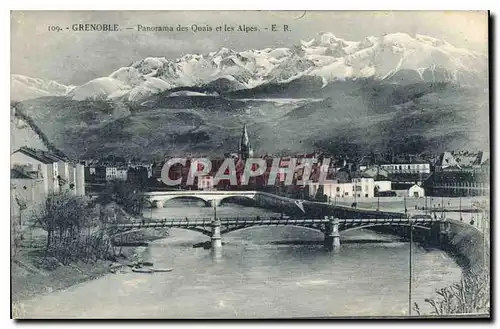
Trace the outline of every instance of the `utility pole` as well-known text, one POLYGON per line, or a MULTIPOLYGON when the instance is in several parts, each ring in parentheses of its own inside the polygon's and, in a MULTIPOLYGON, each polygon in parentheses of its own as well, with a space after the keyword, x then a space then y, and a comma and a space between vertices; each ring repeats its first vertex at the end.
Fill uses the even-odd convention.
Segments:
POLYGON ((406 198, 406 194, 404 194, 404 209, 405 215, 407 213, 406 198))
POLYGON ((462 198, 460 194, 459 201, 459 207, 460 217, 460 221, 464 220, 462 218, 461 199, 462 198))
POLYGON ((408 310, 409 316, 411 316, 412 304, 412 255, 413 235, 413 221, 414 220, 410 219, 410 239, 409 258, 409 299, 408 310))
POLYGON ((356 204, 357 200, 357 179, 354 179, 354 197, 355 197, 354 201, 356 204))
MULTIPOLYGON (((379 192, 380 193, 379 189, 377 189, 377 211, 381 210, 380 209, 380 196, 379 192)), ((377 165, 377 179, 379 179, 379 177, 380 165, 377 165)))
POLYGON ((444 218, 444 196, 442 196, 441 198, 442 208, 441 206, 442 210, 441 218, 444 218))
POLYGON ((481 222, 483 227, 482 226, 483 236, 483 269, 486 270, 486 239, 485 220, 485 211, 486 210, 482 209, 482 218, 481 222))

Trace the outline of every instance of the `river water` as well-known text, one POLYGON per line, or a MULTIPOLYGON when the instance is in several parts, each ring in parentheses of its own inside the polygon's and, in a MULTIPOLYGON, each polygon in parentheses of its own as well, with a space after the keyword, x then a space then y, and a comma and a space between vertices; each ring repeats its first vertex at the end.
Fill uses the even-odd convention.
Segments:
MULTIPOLYGON (((365 230, 351 231, 341 235, 342 246, 339 253, 331 254, 323 250, 321 243, 323 239, 322 233, 298 227, 255 227, 229 233, 223 236, 223 258, 217 262, 212 259, 209 250, 192 247, 193 243, 205 241, 209 238, 196 232, 179 229, 171 229, 171 236, 154 242, 148 251, 157 268, 174 268, 173 272, 148 274, 133 273, 113 274, 22 303, 25 318, 35 318, 249 318, 351 316, 399 316, 408 314, 409 266, 409 243, 400 242, 397 238, 365 230), (297 243, 298 240, 310 242, 306 245, 297 243)), ((441 250, 430 250, 414 245, 413 262, 412 300, 418 303, 423 313, 431 310, 423 299, 435 296, 435 290, 460 279, 461 269, 441 250)), ((208 217, 213 215, 213 209, 194 204, 172 204, 168 203, 167 208, 144 212, 153 217, 208 217)), ((217 209, 219 216, 242 215, 270 215, 269 210, 233 205, 226 205, 217 209)))

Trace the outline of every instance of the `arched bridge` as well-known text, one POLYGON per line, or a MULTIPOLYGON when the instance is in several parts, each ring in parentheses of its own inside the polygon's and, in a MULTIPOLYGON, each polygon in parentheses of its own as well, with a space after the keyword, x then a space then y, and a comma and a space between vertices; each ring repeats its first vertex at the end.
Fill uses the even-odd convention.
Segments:
POLYGON ((215 190, 213 191, 183 190, 177 191, 169 191, 147 192, 143 194, 145 199, 152 205, 156 206, 158 208, 163 208, 165 203, 170 200, 178 198, 195 198, 203 201, 210 206, 215 202, 219 206, 224 199, 236 197, 242 197, 254 200, 259 192, 255 191, 223 191, 215 190))
POLYGON ((178 198, 193 198, 201 200, 208 206, 219 206, 223 200, 231 198, 244 198, 253 200, 258 207, 274 209, 276 211, 280 211, 290 216, 297 217, 322 218, 326 215, 342 218, 354 219, 361 218, 365 219, 388 218, 395 218, 406 217, 405 213, 397 212, 392 212, 376 211, 369 209, 363 209, 337 205, 335 206, 320 202, 293 199, 275 194, 259 191, 227 191, 215 190, 211 191, 189 190, 180 190, 176 191, 163 191, 147 192, 143 193, 144 198, 149 205, 162 209, 167 201, 178 198))
POLYGON ((181 228, 200 232, 211 237, 212 249, 213 255, 218 259, 222 253, 222 234, 250 227, 259 226, 295 226, 304 227, 320 231, 324 233, 324 241, 325 247, 329 250, 338 250, 340 246, 340 231, 352 230, 359 228, 366 228, 378 226, 408 226, 428 231, 432 239, 441 241, 443 236, 448 236, 449 230, 449 224, 444 219, 422 218, 410 218, 406 217, 398 218, 373 218, 351 219, 339 219, 332 216, 321 218, 259 217, 211 218, 202 218, 164 219, 146 220, 148 219, 137 220, 131 223, 115 224, 108 225, 109 234, 116 234, 146 228, 181 228))
POLYGON ((178 218, 152 219, 135 220, 131 223, 113 224, 108 225, 108 230, 113 234, 147 228, 181 228, 189 230, 196 231, 208 236, 213 236, 213 225, 220 225, 220 233, 223 234, 246 228, 257 226, 293 226, 304 227, 322 232, 327 232, 329 224, 333 221, 338 221, 338 230, 342 231, 379 226, 410 226, 410 223, 415 228, 430 230, 432 225, 443 222, 439 219, 425 218, 408 219, 410 218, 377 218, 355 219, 336 219, 329 217, 316 219, 281 217, 235 217, 219 218, 215 220, 212 218, 178 218))

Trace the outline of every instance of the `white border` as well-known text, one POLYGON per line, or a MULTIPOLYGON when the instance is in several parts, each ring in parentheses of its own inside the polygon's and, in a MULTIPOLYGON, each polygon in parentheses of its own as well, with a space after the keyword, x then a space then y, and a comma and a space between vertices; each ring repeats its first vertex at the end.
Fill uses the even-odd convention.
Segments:
MULTIPOLYGON (((82 2, 58 1, 51 0, 37 1, 17 0, 10 3, 2 2, 0 6, 5 6, 2 11, 1 22, 2 40, 6 40, 2 53, 1 80, 4 107, 2 113, 5 117, 1 122, 5 129, 0 129, 3 138, 0 138, 3 154, 7 155, 7 151, 10 150, 10 128, 8 116, 11 112, 7 109, 9 100, 10 66, 10 10, 156 10, 284 10, 448 10, 490 10, 495 14, 499 13, 498 7, 499 1, 492 0, 454 1, 421 0, 415 1, 365 0, 333 1, 311 0, 300 2, 272 3, 268 0, 253 0, 249 2, 240 1, 216 0, 209 1, 197 0, 173 2, 169 1, 138 1, 122 0, 115 3, 98 0, 87 0, 82 2)), ((5 156, 2 160, 2 189, 3 195, 0 199, 4 213, 2 219, 4 227, 1 231, 3 245, 0 249, 2 257, 2 264, 9 264, 10 255, 9 205, 7 196, 9 179, 7 175, 9 157, 5 156)), ((2 328, 14 326, 14 322, 8 319, 10 307, 10 273, 5 265, 2 273, 3 293, 2 305, 3 315, 2 328)), ((455 323, 446 324, 421 322, 420 325, 437 328, 446 325, 455 325, 455 323)), ((273 327, 288 327, 295 324, 289 322, 284 324, 272 323, 273 327)), ((324 325, 344 326, 344 323, 336 323, 320 322, 324 325)), ((251 323, 252 326, 266 327, 272 324, 251 323)), ((496 114, 495 127, 499 127, 500 115, 496 114)), ((500 141, 492 135, 491 140, 495 139, 494 145, 499 147, 500 141)), ((206 323, 200 323, 196 325, 190 324, 191 327, 205 327, 206 323)), ((94 327, 101 327, 105 324, 88 323, 94 327)), ((119 328, 126 323, 108 324, 119 328)), ((498 86, 489 91, 498 95, 498 86)), ((498 194, 494 201, 495 205, 500 206, 498 194)), ((178 324, 170 323, 166 325, 175 327, 187 324, 178 324)), ((498 78, 497 67, 491 74, 498 78)), ((495 311, 498 311, 498 299, 495 299, 495 311)), ((474 323, 464 322, 468 326, 474 326, 474 323)), ((76 326, 84 326, 80 323, 71 323, 76 326)), ((405 323, 398 322, 393 324, 399 326, 405 323)), ((499 37, 495 35, 495 47, 499 37)), ((233 322, 225 325, 241 325, 233 322)), ((145 326, 134 322, 134 326, 145 326)), ((220 326, 222 323, 213 323, 212 325, 220 326)), ((373 327, 373 322, 365 324, 373 327)), ((309 325, 301 322, 296 325, 309 325)), ((498 174, 495 183, 500 180, 498 174)), ((496 173, 500 172, 497 164, 496 173)), ((494 256, 499 255, 495 249, 494 256)), ((67 326, 68 322, 59 325, 67 326)), ((362 326, 358 322, 355 326, 362 326)), ((55 323, 48 326, 56 326, 55 323)))

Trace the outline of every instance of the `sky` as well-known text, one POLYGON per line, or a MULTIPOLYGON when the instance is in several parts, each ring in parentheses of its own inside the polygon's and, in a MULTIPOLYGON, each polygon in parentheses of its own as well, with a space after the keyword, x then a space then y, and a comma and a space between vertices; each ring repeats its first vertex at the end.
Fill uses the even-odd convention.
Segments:
POLYGON ((311 39, 321 32, 332 32, 338 37, 357 42, 369 36, 379 36, 389 33, 402 32, 412 34, 423 34, 445 40, 455 46, 486 53, 488 45, 488 17, 486 12, 419 12, 401 11, 397 12, 339 11, 228 11, 224 12, 204 11, 38 11, 12 11, 11 16, 11 73, 53 80, 67 85, 79 85, 92 79, 108 75, 119 68, 146 57, 159 57, 176 58, 187 53, 207 53, 224 47, 236 50, 259 49, 270 47, 289 47, 311 39), (275 23, 279 28, 286 23, 291 31, 231 32, 140 32, 124 29, 128 27, 136 28, 138 24, 153 26, 157 25, 184 26, 189 27, 194 24, 201 26, 209 25, 213 27, 223 24, 267 27, 275 23), (123 31, 119 32, 73 32, 64 28, 79 23, 94 23, 119 24, 123 31), (49 26, 63 26, 63 32, 49 32, 49 26))

